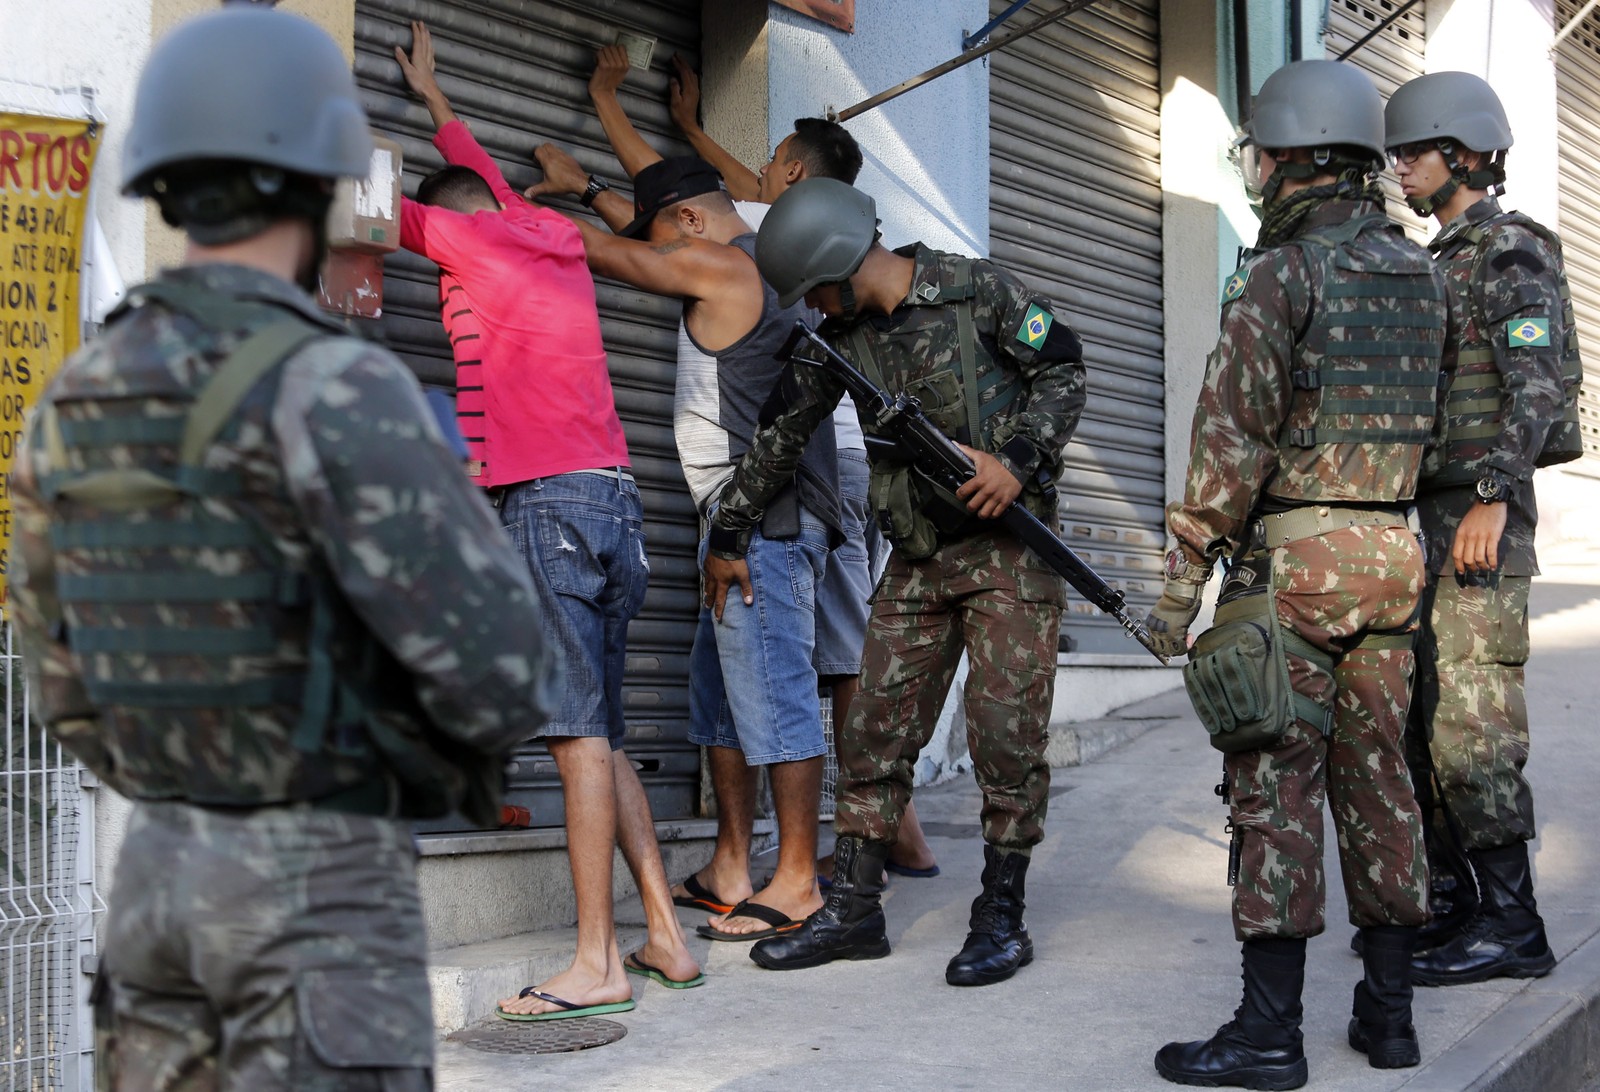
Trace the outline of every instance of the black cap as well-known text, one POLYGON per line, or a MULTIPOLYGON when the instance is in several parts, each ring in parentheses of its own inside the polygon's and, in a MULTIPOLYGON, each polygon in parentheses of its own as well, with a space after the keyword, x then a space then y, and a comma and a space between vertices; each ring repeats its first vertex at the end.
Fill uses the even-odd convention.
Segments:
POLYGON ((636 218, 617 234, 635 239, 643 235, 654 218, 663 208, 686 199, 708 193, 725 190, 720 173, 705 160, 694 156, 681 156, 663 159, 644 168, 634 178, 636 218))

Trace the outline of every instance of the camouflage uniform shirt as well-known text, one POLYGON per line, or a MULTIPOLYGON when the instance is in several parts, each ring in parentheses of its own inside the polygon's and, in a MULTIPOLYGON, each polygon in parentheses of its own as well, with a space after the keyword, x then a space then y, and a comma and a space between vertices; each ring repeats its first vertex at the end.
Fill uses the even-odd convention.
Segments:
MULTIPOLYGON (((342 333, 302 291, 277 278, 245 267, 211 263, 169 271, 160 279, 279 309, 330 329, 281 364, 278 383, 259 383, 239 405, 235 420, 205 454, 205 469, 235 471, 244 480, 240 503, 294 570, 322 565, 372 634, 408 671, 421 710, 448 743, 486 756, 504 752, 533 733, 553 706, 556 666, 526 569, 448 449, 412 375, 389 351, 342 333)), ((119 791, 135 798, 193 798, 188 786, 247 781, 267 799, 306 776, 349 785, 356 772, 336 769, 344 759, 301 755, 288 743, 301 712, 284 704, 249 709, 249 733, 223 732, 226 710, 173 708, 142 733, 110 734, 84 691, 84 667, 62 631, 47 628, 45 619, 56 614, 54 574, 66 559, 52 544, 53 507, 40 485, 57 467, 30 429, 12 472, 16 525, 11 574, 17 619, 40 718, 59 739, 119 791)), ((133 309, 67 362, 45 393, 44 403, 65 403, 61 417, 128 396, 199 390, 238 340, 221 334, 210 354, 193 350, 194 320, 155 302, 133 309)), ((282 634, 279 657, 305 657, 305 634, 282 634)), ((248 679, 258 662, 241 654, 233 676, 248 679)), ((180 670, 171 658, 151 656, 148 662, 180 670)))
POLYGON ((1499 551, 1503 576, 1538 575, 1534 543, 1537 513, 1531 479, 1551 425, 1560 417, 1564 398, 1561 357, 1567 338, 1576 334, 1566 328, 1558 275, 1560 260, 1543 237, 1521 225, 1506 221, 1496 198, 1481 199, 1445 227, 1430 245, 1448 279, 1455 335, 1448 344, 1444 364, 1447 386, 1465 350, 1490 348, 1501 385, 1498 436, 1485 440, 1447 439, 1447 448, 1428 459, 1417 503, 1427 535, 1429 571, 1439 574, 1454 570, 1450 555, 1457 526, 1475 500, 1472 486, 1483 470, 1497 470, 1514 482, 1508 501, 1507 524, 1499 551), (1545 325, 1535 336, 1513 344, 1513 332, 1530 319, 1545 325))
MULTIPOLYGON (((1316 401, 1295 407, 1296 331, 1305 330, 1323 305, 1308 261, 1298 245, 1282 245, 1251 256, 1229 280, 1224 296, 1219 340, 1209 357, 1192 425, 1191 454, 1184 502, 1171 505, 1167 517, 1172 534, 1195 554, 1210 562, 1240 546, 1251 518, 1264 508, 1290 507, 1308 502, 1335 504, 1390 503, 1412 499, 1418 483, 1418 449, 1412 445, 1389 443, 1338 443, 1302 448, 1281 443, 1283 429, 1315 422, 1316 401)), ((1342 200, 1327 202, 1308 214, 1300 235, 1353 220, 1360 212, 1357 202, 1342 200)), ((1389 230, 1387 221, 1374 217, 1374 230, 1389 230)))
MULTIPOLYGON (((982 393, 998 393, 1002 370, 1019 376, 1022 390, 1007 410, 984 417, 984 442, 970 444, 991 453, 1025 484, 1043 468, 1053 480, 1059 473, 1061 453, 1073 433, 1086 400, 1086 380, 1079 341, 1062 320, 1052 317, 1050 304, 1012 274, 984 259, 971 265, 973 322, 978 335, 976 388, 982 393), (1043 333, 1030 341, 1028 326, 1044 314, 1043 333)), ((850 336, 858 332, 870 341, 887 389, 917 394, 930 418, 953 437, 964 426, 964 412, 945 412, 959 397, 960 342, 954 308, 946 303, 929 303, 922 286, 939 286, 939 253, 917 243, 895 252, 914 261, 910 292, 892 313, 863 320, 852 327, 829 321, 820 332, 857 367, 863 366, 852 347, 850 336)), ((759 431, 723 493, 715 524, 745 536, 760 519, 765 507, 789 480, 811 433, 831 414, 846 390, 841 381, 821 367, 789 366, 784 381, 789 387, 786 409, 759 431)), ((862 428, 870 434, 873 423, 863 418, 862 428)))

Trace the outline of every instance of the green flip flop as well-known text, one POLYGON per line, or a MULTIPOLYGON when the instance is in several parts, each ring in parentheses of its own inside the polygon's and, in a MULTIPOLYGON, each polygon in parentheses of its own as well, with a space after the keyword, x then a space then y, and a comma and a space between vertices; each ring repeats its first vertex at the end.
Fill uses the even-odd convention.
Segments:
POLYGON ((556 1011, 531 1014, 508 1013, 497 1005, 497 1015, 508 1021, 529 1022, 597 1016, 629 1011, 635 1008, 635 1002, 631 998, 625 1001, 585 1006, 581 1006, 542 992, 531 986, 520 991, 519 998, 531 996, 559 1007, 556 1011))
POLYGON ((667 988, 679 990, 694 988, 703 985, 706 981, 704 974, 698 974, 687 980, 676 980, 669 977, 663 971, 643 962, 635 953, 629 955, 624 961, 624 968, 627 973, 648 978, 667 988))

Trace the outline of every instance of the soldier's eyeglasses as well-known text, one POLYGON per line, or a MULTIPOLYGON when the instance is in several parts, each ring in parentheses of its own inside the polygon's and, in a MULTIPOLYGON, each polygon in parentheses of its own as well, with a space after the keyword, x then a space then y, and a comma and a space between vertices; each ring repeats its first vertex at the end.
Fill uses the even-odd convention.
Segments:
POLYGON ((1439 149, 1439 141, 1422 141, 1403 144, 1389 149, 1389 157, 1392 164, 1404 163, 1409 166, 1415 164, 1418 159, 1429 152, 1439 149))

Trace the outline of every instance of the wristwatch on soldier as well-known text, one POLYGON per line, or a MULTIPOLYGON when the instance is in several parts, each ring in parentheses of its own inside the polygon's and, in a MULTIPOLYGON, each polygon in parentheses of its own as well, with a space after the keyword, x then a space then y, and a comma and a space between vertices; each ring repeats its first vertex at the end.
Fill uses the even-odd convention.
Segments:
POLYGON ((1512 482, 1504 475, 1494 471, 1487 471, 1476 481, 1475 494, 1478 501, 1485 505, 1507 501, 1512 482))
POLYGON ((581 206, 588 208, 592 207, 594 201, 599 194, 610 189, 609 184, 596 176, 590 174, 586 187, 578 199, 581 206))

